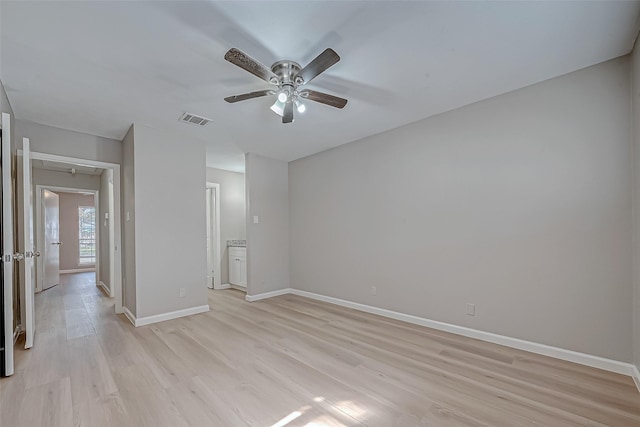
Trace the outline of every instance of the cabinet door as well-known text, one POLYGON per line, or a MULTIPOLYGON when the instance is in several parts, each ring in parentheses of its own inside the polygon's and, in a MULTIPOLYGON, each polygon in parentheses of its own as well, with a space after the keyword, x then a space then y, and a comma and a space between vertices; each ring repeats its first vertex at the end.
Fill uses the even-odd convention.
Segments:
POLYGON ((239 270, 240 283, 239 284, 246 287, 247 285, 247 273, 246 262, 246 258, 242 257, 240 257, 238 262, 239 270))
POLYGON ((232 255, 233 254, 229 254, 228 265, 229 263, 229 283, 232 284, 238 284, 239 279, 238 274, 238 267, 237 257, 232 255))

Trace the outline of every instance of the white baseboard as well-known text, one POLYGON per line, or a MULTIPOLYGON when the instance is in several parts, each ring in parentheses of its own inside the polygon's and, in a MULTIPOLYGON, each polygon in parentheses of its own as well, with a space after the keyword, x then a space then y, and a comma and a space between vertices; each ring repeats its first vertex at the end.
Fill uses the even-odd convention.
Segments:
POLYGON ((269 292, 253 295, 245 295, 245 300, 249 302, 253 302, 265 299, 282 295, 294 293, 291 288, 284 288, 286 289, 277 290, 269 292))
POLYGON ((13 341, 14 345, 15 345, 21 332, 21 325, 17 325, 14 331, 13 336, 13 341))
POLYGON ((227 289, 231 288, 231 285, 227 283, 226 284, 222 284, 217 288, 216 289, 216 290, 220 290, 227 289))
POLYGON ((80 273, 85 272, 94 272, 96 271, 95 267, 91 267, 89 268, 80 268, 74 269, 60 270, 59 273, 62 274, 80 273))
POLYGON ((143 326, 177 318, 208 312, 210 309, 209 305, 202 305, 204 306, 199 306, 155 315, 137 318, 125 307, 124 309, 124 313, 129 319, 135 327, 143 326))
POLYGON ((493 343, 567 361, 626 375, 633 377, 640 392, 640 374, 635 366, 629 363, 614 360, 547 345, 528 341, 433 320, 380 308, 305 291, 288 288, 280 290, 251 296, 247 295, 246 300, 250 302, 286 294, 292 294, 337 305, 402 321, 493 343))
POLYGON ((103 290, 110 298, 114 296, 113 295, 110 289, 103 281, 99 281, 98 284, 98 286, 102 288, 103 290))
POLYGON ((637 366, 636 365, 632 365, 632 377, 637 388, 640 393, 640 372, 637 366))
POLYGON ((123 306, 123 313, 128 319, 132 324, 134 326, 136 326, 136 318, 133 314, 128 308, 123 306))

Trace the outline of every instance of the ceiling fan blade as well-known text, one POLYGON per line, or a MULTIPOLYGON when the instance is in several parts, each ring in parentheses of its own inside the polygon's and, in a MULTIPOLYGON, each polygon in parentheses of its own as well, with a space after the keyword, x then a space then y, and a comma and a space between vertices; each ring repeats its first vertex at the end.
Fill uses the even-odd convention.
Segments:
POLYGON ((333 50, 328 48, 320 54, 299 72, 298 71, 297 77, 301 77, 303 81, 301 84, 309 83, 314 78, 338 62, 340 59, 339 55, 333 50))
POLYGON ((346 105, 348 101, 346 99, 324 93, 311 90, 305 90, 301 95, 302 97, 310 100, 328 105, 337 108, 342 109, 346 105))
POLYGON ((282 123, 291 123, 294 121, 293 110, 293 102, 289 101, 285 103, 285 105, 284 110, 282 118, 282 123))
POLYGON ((229 103, 233 103, 246 100, 264 96, 269 95, 275 93, 271 90, 264 90, 260 91, 256 91, 239 95, 231 96, 224 98, 225 101, 229 103))
POLYGON ((231 48, 225 55, 225 60, 247 71, 265 81, 272 84, 278 84, 278 77, 267 67, 255 60, 236 48, 231 48))

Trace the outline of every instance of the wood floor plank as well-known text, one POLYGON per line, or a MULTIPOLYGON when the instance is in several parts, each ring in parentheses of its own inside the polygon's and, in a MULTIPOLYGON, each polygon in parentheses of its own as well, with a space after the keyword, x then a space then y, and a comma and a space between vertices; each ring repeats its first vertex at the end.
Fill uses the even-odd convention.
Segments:
POLYGON ((287 295, 253 303, 244 302, 244 294, 235 290, 209 291, 210 312, 136 328, 123 316, 113 314, 113 302, 96 285, 90 273, 64 275, 62 284, 36 295, 36 337, 34 349, 15 348, 16 375, 0 380, 0 426, 280 426, 364 426, 509 427, 539 425, 558 427, 640 426, 640 395, 629 377, 377 316, 297 296, 287 295))

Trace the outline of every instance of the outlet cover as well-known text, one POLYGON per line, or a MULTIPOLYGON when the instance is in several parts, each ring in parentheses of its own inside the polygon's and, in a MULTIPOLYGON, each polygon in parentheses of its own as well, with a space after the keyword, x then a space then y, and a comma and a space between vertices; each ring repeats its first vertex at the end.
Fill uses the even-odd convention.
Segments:
POLYGON ((180 288, 179 295, 181 297, 185 297, 186 295, 186 289, 184 288, 180 288))
POLYGON ((475 316, 475 304, 468 303, 466 307, 466 314, 471 316, 475 316))
POLYGON ((371 294, 373 295, 377 295, 377 287, 375 286, 371 286, 371 294))

